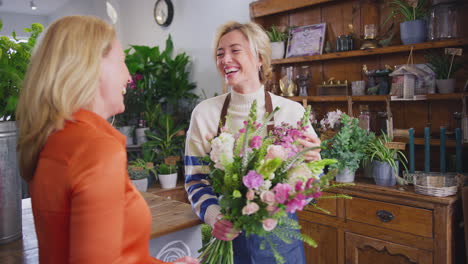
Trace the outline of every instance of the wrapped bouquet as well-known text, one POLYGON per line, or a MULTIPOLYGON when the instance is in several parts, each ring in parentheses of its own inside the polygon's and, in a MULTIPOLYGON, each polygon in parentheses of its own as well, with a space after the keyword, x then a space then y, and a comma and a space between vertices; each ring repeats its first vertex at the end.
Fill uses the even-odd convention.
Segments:
MULTIPOLYGON (((256 122, 256 101, 251 108, 248 120, 244 121, 244 126, 235 134, 228 133, 226 128, 221 129, 222 133, 211 141, 211 151, 207 161, 210 165, 210 182, 214 191, 219 197, 219 204, 225 219, 233 223, 235 228, 244 232, 246 236, 255 234, 265 239, 258 250, 272 250, 277 263, 284 263, 284 259, 278 252, 276 246, 272 241, 273 235, 290 244, 291 239, 299 239, 311 246, 316 246, 315 240, 299 232, 292 232, 300 229, 299 223, 287 217, 287 213, 294 213, 298 210, 302 210, 311 199, 334 198, 341 195, 322 197, 322 192, 338 185, 330 185, 328 181, 336 175, 335 170, 324 176, 324 166, 336 163, 336 160, 326 159, 315 161, 305 162, 303 157, 305 153, 315 148, 303 148, 296 140, 304 137, 309 124, 310 107, 306 111, 304 116, 295 127, 285 123, 273 129, 266 137, 262 137, 266 128, 266 124, 279 109, 277 108, 259 123, 256 122)), ((233 257, 232 241, 217 240, 214 236, 200 251, 200 258, 202 263, 219 264, 234 264, 233 257)))

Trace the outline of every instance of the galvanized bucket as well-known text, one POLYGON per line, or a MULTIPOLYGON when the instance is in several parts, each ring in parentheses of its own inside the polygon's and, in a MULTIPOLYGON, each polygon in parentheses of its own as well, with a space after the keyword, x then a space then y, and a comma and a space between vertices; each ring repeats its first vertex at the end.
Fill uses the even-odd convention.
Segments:
POLYGON ((8 121, 6 122, 0 122, 0 244, 7 243, 22 237, 22 224, 21 189, 21 184, 18 167, 16 147, 17 140, 16 131, 16 122, 8 121))

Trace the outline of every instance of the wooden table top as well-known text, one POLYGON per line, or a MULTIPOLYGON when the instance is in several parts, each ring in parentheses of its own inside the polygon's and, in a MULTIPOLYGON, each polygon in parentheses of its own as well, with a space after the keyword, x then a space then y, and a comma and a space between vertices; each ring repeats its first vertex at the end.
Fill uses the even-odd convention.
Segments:
MULTIPOLYGON (((182 202, 166 199, 150 193, 141 193, 148 204, 152 215, 151 238, 156 238, 174 232, 198 225, 202 223, 197 216, 193 213, 190 205, 182 202)), ((38 263, 38 248, 34 225, 34 221, 30 203, 30 199, 24 199, 22 210, 22 224, 23 238, 0 246, 0 263, 11 264, 34 264, 38 263)))

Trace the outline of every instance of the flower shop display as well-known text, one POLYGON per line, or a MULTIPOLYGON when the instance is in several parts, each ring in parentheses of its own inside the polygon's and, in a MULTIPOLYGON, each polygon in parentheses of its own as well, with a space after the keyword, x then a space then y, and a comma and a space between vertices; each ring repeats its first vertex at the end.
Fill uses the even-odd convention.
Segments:
POLYGON ((339 182, 350 182, 354 181, 354 172, 358 169, 360 161, 366 156, 365 148, 370 138, 370 137, 367 131, 359 127, 359 122, 357 118, 353 118, 343 113, 341 115, 341 128, 332 138, 322 141, 322 145, 325 149, 321 153, 323 158, 328 158, 335 159, 339 162, 330 165, 330 168, 335 168, 342 172, 346 171, 350 173, 347 174, 338 174, 336 180, 339 182), (340 178, 341 175, 345 178, 340 178))
MULTIPOLYGON (((249 115, 249 119, 244 122, 244 127, 235 134, 228 133, 226 127, 220 129, 222 133, 211 141, 211 151, 205 160, 210 166, 210 172, 209 179, 215 193, 219 195, 219 204, 225 219, 233 223, 234 228, 241 230, 248 236, 255 234, 265 239, 258 250, 271 250, 275 256, 277 263, 284 263, 283 257, 278 253, 276 245, 271 240, 275 236, 286 242, 292 239, 299 239, 312 246, 317 246, 312 238, 299 232, 292 232, 301 229, 297 222, 287 217, 287 213, 293 213, 304 208, 310 200, 323 198, 350 197, 343 195, 338 195, 322 197, 322 192, 337 186, 329 183, 337 170, 331 170, 329 174, 324 174, 324 167, 335 163, 337 160, 327 159, 309 162, 304 162, 303 155, 314 148, 304 148, 296 141, 303 137, 309 123, 310 107, 306 112, 302 120, 298 122, 297 127, 284 123, 280 126, 274 128, 272 132, 265 137, 260 136, 266 129, 266 124, 279 109, 278 107, 258 124, 256 113, 256 101, 253 102, 249 115)), ((213 237, 200 251, 201 263, 233 263, 233 254, 232 241, 217 240, 213 237)))

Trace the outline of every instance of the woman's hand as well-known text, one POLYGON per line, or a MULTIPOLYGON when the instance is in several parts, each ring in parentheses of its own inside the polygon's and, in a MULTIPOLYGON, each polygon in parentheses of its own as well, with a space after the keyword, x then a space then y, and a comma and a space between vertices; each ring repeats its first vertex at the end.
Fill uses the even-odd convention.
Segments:
POLYGON ((215 237, 220 240, 229 241, 230 241, 236 238, 240 233, 240 231, 235 230, 232 223, 226 220, 222 220, 222 215, 218 215, 217 217, 217 221, 215 223, 213 227, 212 234, 215 237))
MULTIPOLYGON (((320 147, 321 143, 321 141, 316 135, 308 134, 310 133, 306 133, 303 135, 307 138, 303 139, 298 139, 298 141, 304 148, 315 147, 320 147)), ((304 159, 307 161, 321 160, 320 152, 321 150, 322 149, 318 148, 307 152, 304 156, 304 159)))
POLYGON ((175 264, 199 264, 199 261, 198 260, 188 256, 181 258, 176 260, 174 263, 175 264))

